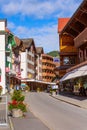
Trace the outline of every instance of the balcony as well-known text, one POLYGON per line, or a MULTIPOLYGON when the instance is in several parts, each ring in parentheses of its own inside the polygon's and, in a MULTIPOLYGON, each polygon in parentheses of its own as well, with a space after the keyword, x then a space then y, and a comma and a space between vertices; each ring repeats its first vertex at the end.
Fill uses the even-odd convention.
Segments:
POLYGON ((54 77, 56 75, 53 73, 48 73, 50 72, 46 73, 48 72, 44 72, 43 71, 42 76, 54 77))
POLYGON ((75 45, 76 49, 77 48, 86 43, 87 41, 87 28, 86 28, 74 39, 75 45))
POLYGON ((50 66, 44 66, 43 64, 42 69, 44 69, 53 70, 54 68, 50 66))
POLYGON ((49 60, 44 60, 43 58, 42 63, 48 63, 53 64, 53 61, 49 60))

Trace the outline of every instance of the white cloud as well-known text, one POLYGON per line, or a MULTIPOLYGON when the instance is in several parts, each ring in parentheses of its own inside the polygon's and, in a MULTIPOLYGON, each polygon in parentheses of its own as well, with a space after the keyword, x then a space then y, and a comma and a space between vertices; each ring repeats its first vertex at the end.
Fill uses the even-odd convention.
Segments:
POLYGON ((12 23, 7 24, 10 26, 8 26, 11 30, 11 28, 15 31, 12 33, 16 33, 14 34, 20 37, 18 38, 33 38, 35 42, 35 45, 38 46, 42 46, 45 52, 47 53, 47 52, 55 50, 56 47, 56 50, 59 50, 58 43, 58 38, 57 27, 56 23, 54 26, 54 24, 50 24, 42 27, 42 28, 37 27, 35 28, 36 27, 29 29, 28 27, 22 26, 18 26, 18 27, 12 23))
MULTIPOLYGON (((78 2, 75 1, 77 0, 65 0, 59 1, 61 0, 55 0, 55 3, 54 0, 47 0, 49 1, 45 0, 42 1, 38 0, 14 0, 16 1, 12 0, 9 0, 9 2, 5 4, 5 2, 2 6, 2 11, 6 14, 12 15, 17 14, 25 15, 30 16, 32 15, 38 18, 42 18, 50 16, 52 17, 57 16, 55 15, 59 15, 60 17, 61 13, 63 17, 65 13, 65 12, 69 14, 71 14, 78 6, 78 2), (53 16, 52 15, 53 13, 53 16)), ((83 0, 80 0, 79 4, 81 1, 83 0)))
MULTIPOLYGON (((59 17, 68 17, 75 12, 75 10, 78 6, 82 0, 77 0, 77 3, 76 0, 55 0, 55 3, 54 0, 21 0, 7 0, 5 3, 8 1, 8 3, 7 4, 3 4, 2 9, 3 12, 7 14, 9 14, 13 16, 13 14, 19 14, 23 16, 33 16, 39 18, 49 17, 53 18, 54 17, 58 18, 59 17), (80 1, 79 3, 78 5, 78 1, 80 1)), ((54 24, 49 22, 49 25, 47 25, 47 24, 41 27, 35 27, 29 28, 28 26, 16 25, 14 23, 10 22, 8 25, 9 29, 13 30, 13 34, 14 33, 21 38, 33 38, 35 42, 36 46, 42 46, 44 47, 44 51, 47 52, 54 50, 59 50, 58 43, 58 37, 57 28, 57 24, 54 24)), ((29 22, 28 20, 27 22, 29 22)), ((3 1, 4 3, 4 0, 3 1)))
POLYGON ((8 28, 12 30, 12 29, 16 28, 16 25, 12 22, 8 22, 7 20, 7 24, 8 28))

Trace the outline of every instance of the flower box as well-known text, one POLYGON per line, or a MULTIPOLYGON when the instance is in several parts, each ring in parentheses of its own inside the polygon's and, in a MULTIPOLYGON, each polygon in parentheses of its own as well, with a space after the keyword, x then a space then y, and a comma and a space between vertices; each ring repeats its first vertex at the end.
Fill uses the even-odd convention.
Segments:
POLYGON ((23 116, 23 112, 19 109, 13 109, 12 112, 12 117, 22 117, 23 116))

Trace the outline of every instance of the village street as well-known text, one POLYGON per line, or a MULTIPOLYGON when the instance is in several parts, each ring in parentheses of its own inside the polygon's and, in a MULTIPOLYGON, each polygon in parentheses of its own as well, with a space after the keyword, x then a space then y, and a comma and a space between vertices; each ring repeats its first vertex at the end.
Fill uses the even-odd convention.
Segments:
POLYGON ((87 110, 82 108, 79 108, 79 107, 68 104, 55 99, 52 97, 47 93, 42 92, 40 93, 33 92, 31 93, 26 93, 26 101, 28 102, 29 108, 35 115, 36 116, 42 121, 52 130, 87 130, 87 110))

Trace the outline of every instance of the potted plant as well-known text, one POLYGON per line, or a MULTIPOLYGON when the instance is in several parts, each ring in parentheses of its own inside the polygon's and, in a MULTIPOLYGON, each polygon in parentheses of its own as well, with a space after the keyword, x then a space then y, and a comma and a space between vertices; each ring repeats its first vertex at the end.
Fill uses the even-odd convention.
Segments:
POLYGON ((25 96, 23 95, 22 94, 21 90, 14 90, 14 91, 11 97, 11 102, 9 102, 8 107, 8 109, 11 113, 13 117, 19 117, 23 116, 24 112, 26 112, 27 111, 26 106, 26 104, 24 102, 25 96))
POLYGON ((29 92, 30 91, 30 87, 27 85, 26 84, 25 91, 25 92, 29 92))
POLYGON ((37 91, 38 92, 40 92, 40 88, 38 86, 37 91))

